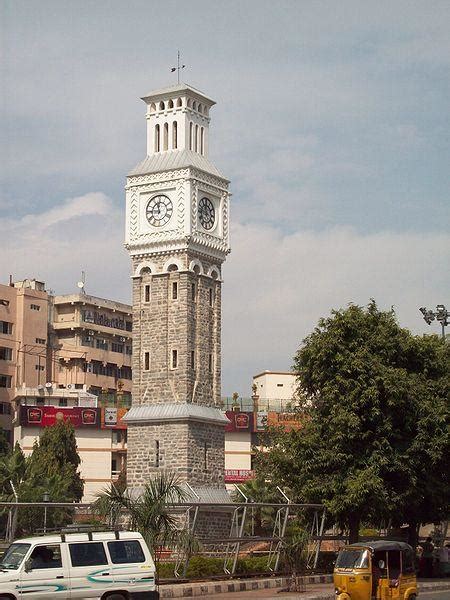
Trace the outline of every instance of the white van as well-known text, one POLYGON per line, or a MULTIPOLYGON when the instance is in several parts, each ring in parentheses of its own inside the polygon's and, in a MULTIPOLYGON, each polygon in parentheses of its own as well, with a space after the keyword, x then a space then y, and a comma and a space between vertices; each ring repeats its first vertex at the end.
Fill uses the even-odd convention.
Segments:
POLYGON ((156 591, 155 572, 155 565, 146 543, 139 533, 123 531, 111 532, 64 533, 20 539, 15 541, 6 551, 0 562, 0 600, 21 600, 26 598, 35 600, 97 598, 112 600, 157 600, 160 594, 156 591))

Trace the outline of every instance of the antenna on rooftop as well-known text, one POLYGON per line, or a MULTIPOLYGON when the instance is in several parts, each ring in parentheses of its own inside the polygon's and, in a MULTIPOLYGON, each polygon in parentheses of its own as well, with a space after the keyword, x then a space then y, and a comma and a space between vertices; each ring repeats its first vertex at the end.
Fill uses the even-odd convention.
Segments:
POLYGON ((77 282, 77 286, 80 290, 80 291, 81 294, 85 294, 85 271, 82 271, 81 274, 81 280, 77 282))
POLYGON ((177 71, 177 84, 181 83, 180 82, 180 71, 186 67, 186 65, 182 64, 181 66, 180 61, 180 52, 178 49, 177 54, 177 67, 172 67, 171 70, 172 73, 176 71, 177 71))

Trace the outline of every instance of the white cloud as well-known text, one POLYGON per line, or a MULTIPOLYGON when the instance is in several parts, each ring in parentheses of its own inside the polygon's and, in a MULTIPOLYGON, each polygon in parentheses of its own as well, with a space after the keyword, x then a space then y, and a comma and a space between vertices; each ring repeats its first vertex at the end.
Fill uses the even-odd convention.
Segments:
POLYGON ((103 295, 120 300, 128 300, 130 296, 129 281, 129 264, 127 255, 123 248, 123 215, 105 194, 97 192, 65 200, 46 211, 36 214, 28 214, 18 219, 0 219, 0 231, 2 231, 3 248, 0 254, 0 270, 3 280, 9 272, 17 279, 35 277, 45 281, 49 289, 54 289, 56 293, 67 293, 74 290, 81 270, 87 271, 87 291, 95 295, 103 295))
POLYGON ((236 224, 233 230, 232 245, 233 251, 224 267, 223 334, 224 392, 229 394, 236 389, 242 394, 249 394, 252 375, 264 369, 288 369, 292 363, 292 358, 302 339, 311 332, 321 316, 328 315, 333 308, 345 307, 351 302, 364 305, 373 297, 384 310, 394 305, 400 324, 416 332, 439 333, 438 327, 429 328, 422 319, 417 307, 424 305, 433 307, 448 298, 448 285, 445 276, 450 257, 450 234, 384 233, 362 235, 349 228, 335 228, 321 233, 302 231, 287 235, 272 227, 236 224), (239 375, 230 379, 230 373, 239 375))

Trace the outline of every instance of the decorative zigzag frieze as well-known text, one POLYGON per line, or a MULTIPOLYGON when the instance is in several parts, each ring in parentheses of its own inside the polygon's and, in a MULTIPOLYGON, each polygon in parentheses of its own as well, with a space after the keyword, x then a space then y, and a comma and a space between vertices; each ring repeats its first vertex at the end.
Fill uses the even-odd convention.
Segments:
POLYGON ((129 231, 130 239, 133 240, 137 237, 138 233, 138 196, 136 190, 132 190, 130 196, 130 214, 129 231))

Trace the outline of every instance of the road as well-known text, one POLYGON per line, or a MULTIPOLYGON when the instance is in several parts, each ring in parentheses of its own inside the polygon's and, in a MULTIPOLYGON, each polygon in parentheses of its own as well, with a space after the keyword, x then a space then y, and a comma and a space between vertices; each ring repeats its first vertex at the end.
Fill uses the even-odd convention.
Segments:
MULTIPOLYGON (((263 590, 244 592, 240 593, 238 592, 226 594, 221 594, 201 596, 202 600, 293 600, 308 600, 308 598, 329 596, 331 599, 334 595, 331 586, 309 586, 305 593, 279 593, 275 590, 263 590)), ((441 591, 424 591, 419 593, 418 600, 450 600, 450 589, 441 591)))

